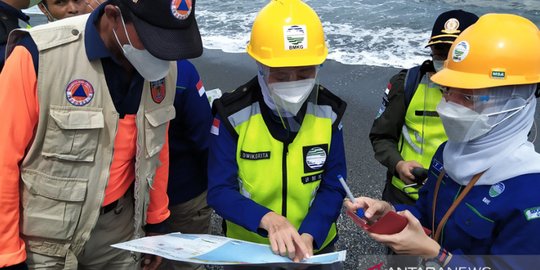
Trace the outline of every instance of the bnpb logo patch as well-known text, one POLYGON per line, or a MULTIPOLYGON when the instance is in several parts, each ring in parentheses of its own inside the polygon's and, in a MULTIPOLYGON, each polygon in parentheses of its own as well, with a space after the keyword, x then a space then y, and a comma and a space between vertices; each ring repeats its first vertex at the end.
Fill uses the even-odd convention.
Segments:
POLYGON ((178 19, 179 20, 184 20, 188 18, 191 13, 192 9, 192 0, 172 0, 171 3, 171 9, 172 15, 178 19))
POLYGON ((161 80, 150 82, 150 84, 151 96, 154 102, 159 104, 163 101, 166 95, 165 79, 161 79, 161 80))
POLYGON ((95 93, 92 85, 88 81, 81 79, 76 79, 68 84, 66 91, 66 97, 69 103, 76 106, 83 106, 87 104, 92 100, 95 93))

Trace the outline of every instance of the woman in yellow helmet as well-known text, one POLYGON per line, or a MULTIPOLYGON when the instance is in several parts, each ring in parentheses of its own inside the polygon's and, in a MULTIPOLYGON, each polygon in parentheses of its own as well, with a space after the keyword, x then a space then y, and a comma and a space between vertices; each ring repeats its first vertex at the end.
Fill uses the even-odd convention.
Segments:
POLYGON ((226 236, 254 242, 270 244, 274 252, 298 261, 315 254, 334 250, 334 244, 337 239, 336 223, 345 193, 336 176, 346 174, 346 168, 341 120, 347 104, 317 83, 318 68, 326 58, 328 51, 325 43, 322 25, 316 13, 306 4, 299 0, 272 0, 258 15, 254 23, 247 52, 257 62, 259 69, 258 75, 249 82, 213 103, 217 113, 210 140, 208 172, 209 181, 208 202, 226 221, 226 236))
POLYGON ((528 141, 528 133, 533 125, 536 103, 535 95, 540 78, 540 36, 537 27, 530 21, 520 16, 505 14, 486 14, 458 37, 450 50, 451 54, 445 64, 444 69, 433 76, 432 80, 441 86, 443 97, 437 108, 449 140, 439 148, 432 161, 427 182, 420 192, 420 197, 415 206, 391 205, 385 202, 362 197, 354 204, 346 201, 346 206, 352 210, 363 208, 367 219, 374 220, 390 211, 397 211, 408 220, 408 225, 401 232, 391 235, 369 234, 372 238, 391 247, 399 254, 422 256, 427 266, 451 268, 462 266, 489 267, 493 269, 535 269, 533 256, 515 257, 509 255, 527 255, 540 254, 540 197, 537 193, 540 187, 540 154, 535 152, 533 144, 528 141), (432 237, 428 236, 422 231, 422 226, 432 229, 432 237))

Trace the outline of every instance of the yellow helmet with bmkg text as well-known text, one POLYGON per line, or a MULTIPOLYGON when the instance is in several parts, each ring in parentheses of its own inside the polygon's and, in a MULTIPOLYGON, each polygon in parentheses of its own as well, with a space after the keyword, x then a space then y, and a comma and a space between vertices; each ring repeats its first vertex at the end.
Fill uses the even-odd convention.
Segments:
POLYGON ((300 0, 272 0, 258 14, 253 24, 250 41, 247 47, 247 53, 257 61, 269 67, 280 67, 309 66, 322 64, 326 58, 328 51, 325 41, 323 28, 320 19, 313 9, 300 0))
POLYGON ((443 69, 430 78, 436 83, 443 86, 466 89, 479 89, 510 85, 536 84, 540 82, 540 33, 536 25, 527 19, 520 16, 508 14, 487 14, 480 17, 478 21, 463 32, 454 42, 450 50, 450 54, 443 69))

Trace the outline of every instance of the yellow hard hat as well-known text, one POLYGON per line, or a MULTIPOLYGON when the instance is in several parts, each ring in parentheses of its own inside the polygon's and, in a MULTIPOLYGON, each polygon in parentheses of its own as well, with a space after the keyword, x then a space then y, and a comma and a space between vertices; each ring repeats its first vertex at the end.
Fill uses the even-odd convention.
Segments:
POLYGON ((431 77, 432 81, 443 86, 467 89, 477 89, 509 85, 535 84, 540 82, 540 35, 538 27, 527 19, 520 16, 508 14, 487 14, 480 17, 478 21, 462 33, 454 42, 450 50, 450 55, 446 61, 443 69, 431 77))
POLYGON ((306 4, 300 0, 272 0, 258 14, 253 24, 250 41, 247 47, 247 53, 257 61, 269 67, 281 67, 304 66, 318 65, 324 62, 328 53, 327 47, 325 43, 323 27, 317 14, 306 4))

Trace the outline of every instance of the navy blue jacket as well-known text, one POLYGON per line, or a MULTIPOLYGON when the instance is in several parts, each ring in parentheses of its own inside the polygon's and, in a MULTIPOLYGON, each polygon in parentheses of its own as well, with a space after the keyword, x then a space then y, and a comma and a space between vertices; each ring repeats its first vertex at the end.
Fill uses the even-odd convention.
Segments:
MULTIPOLYGON (((540 199, 538 193, 540 189, 540 173, 517 176, 498 183, 494 185, 479 185, 472 188, 450 217, 443 229, 439 243, 454 256, 447 267, 468 266, 490 266, 494 269, 531 269, 532 256, 471 256, 467 257, 459 255, 525 255, 540 254, 540 199)), ((434 155, 429 171, 428 180, 424 186, 419 192, 419 199, 415 206, 396 205, 397 210, 408 209, 419 219, 423 226, 431 229, 432 217, 432 205, 437 178, 444 165, 442 153, 445 144, 442 144, 434 155)), ((465 188, 452 180, 446 173, 443 179, 439 190, 435 215, 435 228, 457 196, 465 188)))
POLYGON ((7 4, 0 0, 0 72, 4 66, 5 60, 5 49, 9 33, 14 29, 19 28, 19 19, 28 23, 30 18, 22 12, 11 6, 7 4))
POLYGON ((196 69, 188 60, 180 60, 177 62, 178 74, 175 99, 174 104, 176 111, 176 118, 170 122, 169 133, 169 151, 170 159, 168 193, 170 201, 170 205, 174 205, 185 202, 199 195, 206 190, 208 181, 207 174, 208 142, 210 133, 209 133, 212 121, 212 112, 202 82, 196 69))

